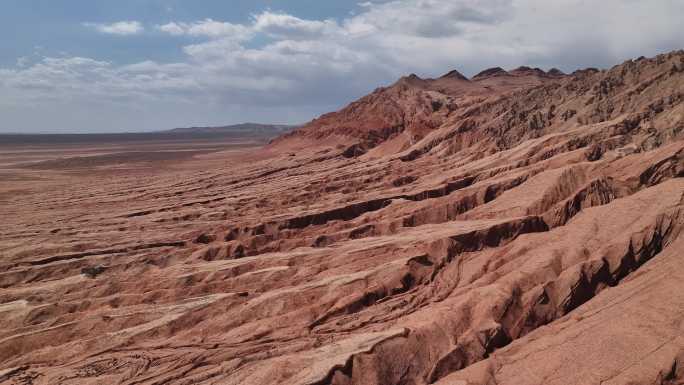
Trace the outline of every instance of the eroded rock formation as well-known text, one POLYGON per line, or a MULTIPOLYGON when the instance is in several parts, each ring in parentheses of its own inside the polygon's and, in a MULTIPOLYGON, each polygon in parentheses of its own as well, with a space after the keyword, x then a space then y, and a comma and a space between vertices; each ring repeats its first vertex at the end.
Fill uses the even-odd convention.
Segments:
POLYGON ((510 72, 492 68, 469 80, 456 71, 434 80, 409 76, 270 143, 258 161, 225 163, 203 171, 182 169, 172 174, 79 180, 68 186, 9 198, 1 207, 0 314, 0 383, 5 384, 434 384, 678 384, 684 382, 684 259, 684 51, 624 63, 607 70, 585 70, 570 74, 522 67, 510 72))

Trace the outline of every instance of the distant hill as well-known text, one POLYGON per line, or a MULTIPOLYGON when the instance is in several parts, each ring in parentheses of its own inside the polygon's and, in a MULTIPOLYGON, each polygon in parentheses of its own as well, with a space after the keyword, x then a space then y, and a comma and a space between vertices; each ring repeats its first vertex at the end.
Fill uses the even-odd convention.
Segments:
POLYGON ((295 128, 295 126, 289 125, 262 124, 256 123, 243 123, 239 124, 213 127, 188 127, 171 129, 163 132, 174 133, 201 133, 205 134, 226 133, 255 133, 265 134, 272 133, 276 135, 283 133, 295 128))
POLYGON ((197 127, 177 128, 168 130, 151 132, 123 133, 53 134, 0 134, 0 147, 23 145, 77 144, 88 143, 110 143, 156 141, 203 140, 212 139, 247 140, 265 143, 269 140, 279 136, 295 128, 295 126, 246 123, 233 125, 214 127, 197 127))

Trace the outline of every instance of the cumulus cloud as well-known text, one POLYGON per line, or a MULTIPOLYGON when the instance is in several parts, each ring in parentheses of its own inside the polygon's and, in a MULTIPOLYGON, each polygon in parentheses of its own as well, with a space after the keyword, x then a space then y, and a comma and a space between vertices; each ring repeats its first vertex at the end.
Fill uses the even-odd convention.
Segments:
POLYGON ((257 15, 254 18, 252 29, 257 32, 262 32, 274 37, 285 39, 297 39, 306 38, 318 40, 326 36, 330 36, 346 32, 337 24, 336 20, 328 19, 320 21, 316 20, 307 20, 296 17, 292 15, 267 11, 257 15))
MULTIPOLYGON (((193 36, 195 41, 180 47, 186 57, 177 63, 163 63, 147 60, 131 65, 119 65, 91 58, 48 58, 20 67, 0 69, 0 106, 4 112, 17 112, 7 105, 40 106, 71 113, 101 111, 98 116, 111 116, 111 120, 101 120, 97 123, 110 128, 140 128, 137 123, 154 124, 153 129, 169 125, 226 123, 244 120, 300 122, 340 106, 380 85, 390 83, 400 76, 412 72, 425 76, 438 76, 454 68, 471 75, 486 67, 497 66, 508 68, 524 65, 561 68, 566 71, 588 66, 605 67, 629 58, 680 48, 684 39, 679 16, 684 13, 684 3, 677 0, 656 0, 645 2, 626 0, 605 0, 597 3, 584 0, 391 0, 362 3, 355 14, 341 19, 311 20, 280 12, 264 11, 239 24, 207 19, 190 22, 171 21, 154 27, 160 32, 172 36, 193 36), (134 114, 106 113, 128 109, 138 112, 134 114)), ((51 116, 52 123, 60 120, 51 116)))
POLYGON ((109 23, 111 24, 101 23, 84 23, 83 25, 87 27, 93 28, 101 33, 124 36, 129 35, 134 35, 144 32, 144 27, 140 22, 136 21, 118 21, 120 22, 109 23))
POLYGON ((186 32, 187 28, 185 27, 180 23, 173 22, 169 22, 169 23, 161 25, 157 25, 156 28, 161 31, 167 33, 171 35, 178 36, 186 34, 186 32))
POLYGON ((383 3, 362 3, 366 11, 345 21, 346 27, 351 31, 361 31, 383 33, 432 38, 444 38, 461 34, 479 25, 490 25, 504 20, 513 11, 513 0, 467 0, 455 1, 433 0, 415 0, 404 1, 396 0, 383 3))
POLYGON ((166 24, 155 27, 161 31, 169 34, 179 36, 179 35, 202 36, 213 38, 220 37, 230 37, 240 41, 249 38, 251 33, 250 28, 240 24, 234 24, 226 22, 220 22, 209 18, 204 20, 192 23, 178 22, 170 22, 166 24))

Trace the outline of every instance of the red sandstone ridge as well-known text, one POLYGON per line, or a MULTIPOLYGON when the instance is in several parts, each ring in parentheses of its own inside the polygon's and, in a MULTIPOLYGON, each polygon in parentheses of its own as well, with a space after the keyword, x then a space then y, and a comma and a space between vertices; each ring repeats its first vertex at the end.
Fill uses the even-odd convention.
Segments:
POLYGON ((386 141, 385 148, 377 151, 383 153, 400 151, 419 141, 448 122, 447 119, 471 106, 480 104, 487 100, 492 100, 514 91, 552 82, 563 76, 555 72, 550 75, 539 69, 532 69, 522 67, 509 73, 499 68, 486 70, 469 80, 455 69, 436 79, 422 79, 414 74, 402 78, 391 86, 377 89, 371 94, 352 103, 340 111, 323 115, 293 133, 284 136, 274 142, 277 148, 314 146, 324 140, 328 143, 344 146, 347 156, 357 156, 386 141))
MULTIPOLYGON (((68 183, 55 178, 45 189, 32 188, 23 180, 21 193, 4 192, 0 213, 0 384, 176 384, 493 385, 684 384, 684 234, 684 50, 653 57, 628 61, 607 70, 584 70, 568 74, 523 67, 510 71, 493 68, 469 80, 455 71, 436 79, 405 78, 278 139, 243 163, 229 152, 195 158, 165 172, 140 171, 134 176, 68 176, 68 183)), ((30 176, 48 178, 53 172, 30 176)))

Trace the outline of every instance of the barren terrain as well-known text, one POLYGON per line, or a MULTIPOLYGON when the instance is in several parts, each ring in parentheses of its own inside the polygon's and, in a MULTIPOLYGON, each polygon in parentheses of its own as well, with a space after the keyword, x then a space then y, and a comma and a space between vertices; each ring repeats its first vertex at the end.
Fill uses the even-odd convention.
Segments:
POLYGON ((250 144, 188 143, 140 148, 1 148, 0 164, 0 384, 429 384, 452 385, 483 384, 684 384, 684 131, 684 51, 631 60, 606 70, 587 69, 570 74, 522 67, 512 71, 490 69, 469 80, 454 70, 437 80, 408 76, 257 149, 250 144))

